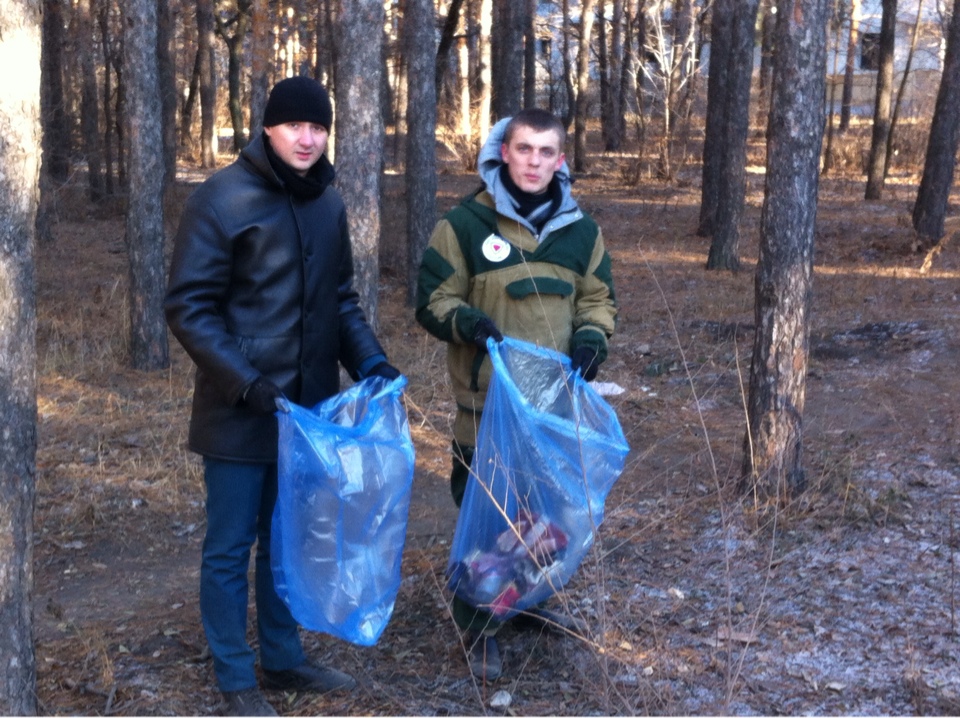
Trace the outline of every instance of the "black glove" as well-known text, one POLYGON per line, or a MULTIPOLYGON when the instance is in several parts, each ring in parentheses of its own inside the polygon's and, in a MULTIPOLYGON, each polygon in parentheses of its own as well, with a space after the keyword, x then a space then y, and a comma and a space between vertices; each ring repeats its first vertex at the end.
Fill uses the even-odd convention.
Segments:
POLYGON ((276 401, 283 398, 283 394, 279 388, 271 381, 264 377, 260 377, 248 388, 244 395, 244 399, 247 405, 255 412, 259 414, 273 414, 280 408, 276 401))
POLYGON ((396 368, 387 362, 383 361, 375 365, 367 372, 367 376, 378 376, 391 381, 401 376, 401 372, 396 368))
POLYGON ((483 317, 476 322, 472 341, 482 350, 486 350, 487 339, 492 338, 498 343, 503 340, 503 336, 492 320, 487 317, 483 317))
POLYGON ((574 371, 578 371, 585 380, 589 382, 595 380, 600 363, 598 359, 598 353, 596 349, 588 346, 582 346, 575 349, 571 357, 571 365, 574 371))

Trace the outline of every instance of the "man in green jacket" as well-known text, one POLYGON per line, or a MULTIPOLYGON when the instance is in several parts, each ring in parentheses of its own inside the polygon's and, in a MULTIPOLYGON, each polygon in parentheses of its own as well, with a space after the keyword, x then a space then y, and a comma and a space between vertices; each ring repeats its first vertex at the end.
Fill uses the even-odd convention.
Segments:
MULTIPOLYGON (((504 334, 569 354, 573 366, 590 382, 607 356, 607 341, 614 331, 617 312, 609 258, 598 225, 580 209, 571 192, 572 181, 563 150, 566 134, 563 124, 547 110, 529 109, 496 123, 482 149, 477 162, 483 187, 466 198, 437 224, 419 270, 416 318, 429 333, 448 343, 448 366, 457 404, 454 432, 451 490, 458 508, 462 500, 476 443, 477 429, 492 371, 485 347, 488 337, 500 342, 504 334)), ((488 612, 470 606, 454 597, 454 617, 468 639, 470 667, 475 676, 491 681, 500 676, 502 663, 495 635, 499 625, 488 612)), ((544 610, 541 616, 555 622, 560 616, 544 610)))

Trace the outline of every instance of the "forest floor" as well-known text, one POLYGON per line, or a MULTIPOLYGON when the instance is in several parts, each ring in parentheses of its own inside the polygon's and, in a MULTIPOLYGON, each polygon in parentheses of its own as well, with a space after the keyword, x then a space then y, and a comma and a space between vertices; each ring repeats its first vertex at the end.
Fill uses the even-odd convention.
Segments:
MULTIPOLYGON (((356 674, 361 687, 346 696, 267 695, 280 712, 292 715, 960 714, 960 574, 960 374, 960 239, 949 243, 926 274, 906 217, 917 188, 915 175, 891 175, 882 201, 865 203, 859 175, 824 179, 817 228, 804 446, 808 491, 784 510, 758 509, 735 492, 745 428, 744 397, 753 339, 753 286, 763 172, 751 167, 739 273, 705 271, 709 240, 695 236, 699 207, 699 168, 688 165, 669 185, 645 176, 628 187, 627 157, 598 156, 575 188, 583 205, 601 224, 612 258, 622 317, 599 379, 626 389, 611 399, 633 450, 608 500, 598 542, 558 603, 590 625, 583 638, 504 628, 505 676, 491 685, 470 679, 442 583, 457 514, 447 492, 450 400, 442 347, 417 326, 404 302, 402 177, 386 177, 379 324, 391 360, 408 375, 407 406, 418 458, 401 585, 391 623, 375 648, 359 648, 312 632, 303 635, 310 654, 356 674)), ((194 370, 175 341, 170 369, 147 374, 127 369, 127 267, 121 213, 85 205, 80 189, 65 189, 55 241, 38 246, 39 439, 35 533, 35 614, 40 708, 43 714, 210 715, 221 709, 198 613, 198 565, 205 520, 199 461, 184 448, 194 370)), ((475 175, 450 168, 440 176, 440 211, 477 185, 475 175)), ((171 236, 183 198, 198 178, 184 171, 167 205, 171 236)))

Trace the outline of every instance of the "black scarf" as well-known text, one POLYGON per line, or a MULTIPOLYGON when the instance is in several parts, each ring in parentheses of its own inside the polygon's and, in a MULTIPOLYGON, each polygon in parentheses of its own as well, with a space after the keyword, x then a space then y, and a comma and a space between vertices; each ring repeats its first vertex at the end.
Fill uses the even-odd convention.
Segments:
POLYGON ((324 153, 305 175, 300 175, 277 155, 270 144, 269 140, 264 134, 264 145, 269 162, 282 183, 293 196, 299 199, 309 200, 319 198, 332 181, 335 175, 334 169, 324 153))
POLYGON ((526 219, 534 226, 538 233, 541 232, 546 223, 553 217, 560 205, 562 197, 559 180, 554 176, 544 193, 535 194, 524 191, 510 177, 508 165, 504 164, 500 168, 500 179, 511 198, 518 215, 526 219))

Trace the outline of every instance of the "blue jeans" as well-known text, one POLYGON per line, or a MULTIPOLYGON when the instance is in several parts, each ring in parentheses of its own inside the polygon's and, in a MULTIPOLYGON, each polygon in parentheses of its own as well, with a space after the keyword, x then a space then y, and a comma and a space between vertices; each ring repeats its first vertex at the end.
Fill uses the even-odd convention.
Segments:
POLYGON ((297 623, 275 591, 270 564, 270 536, 272 515, 277 496, 277 464, 244 463, 205 459, 204 464, 207 493, 207 528, 202 550, 200 581, 200 609, 202 622, 214 662, 215 673, 221 691, 235 691, 255 687, 257 683, 254 671, 255 655, 247 641, 248 575, 251 549, 256 541, 255 582, 256 613, 261 665, 265 669, 279 671, 300 665, 305 659, 299 636, 297 623))

